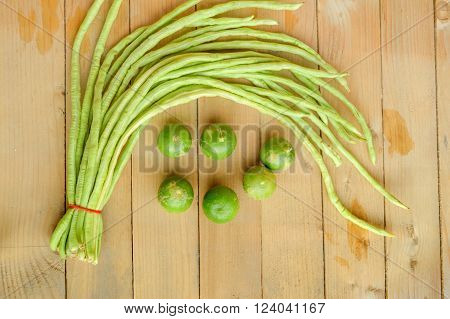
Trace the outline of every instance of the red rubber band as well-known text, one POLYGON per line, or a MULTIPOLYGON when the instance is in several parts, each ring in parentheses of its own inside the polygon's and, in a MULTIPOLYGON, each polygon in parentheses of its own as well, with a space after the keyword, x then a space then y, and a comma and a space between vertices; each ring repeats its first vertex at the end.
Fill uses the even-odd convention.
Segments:
POLYGON ((72 204, 67 206, 69 207, 68 208, 76 209, 79 210, 83 210, 83 211, 97 214, 101 214, 101 210, 96 210, 80 206, 72 204))

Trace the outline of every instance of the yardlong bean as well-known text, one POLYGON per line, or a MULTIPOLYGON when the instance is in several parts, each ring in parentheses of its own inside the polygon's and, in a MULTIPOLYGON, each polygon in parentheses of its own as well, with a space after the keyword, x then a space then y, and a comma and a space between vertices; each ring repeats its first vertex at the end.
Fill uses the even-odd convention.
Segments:
POLYGON ((80 48, 84 37, 105 0, 94 0, 74 40, 71 64, 71 91, 72 117, 67 154, 67 195, 68 209, 57 225, 50 239, 50 248, 60 254, 61 258, 72 257, 96 264, 100 253, 103 221, 99 212, 104 208, 129 158, 143 128, 149 120, 169 109, 202 97, 221 97, 255 109, 274 118, 290 130, 309 152, 319 168, 330 201, 342 216, 361 227, 382 236, 393 236, 389 232, 356 217, 340 201, 322 155, 330 158, 337 167, 347 159, 365 179, 389 201, 402 208, 408 209, 380 184, 345 146, 339 138, 352 143, 359 141, 366 143, 371 160, 375 163, 375 151, 370 127, 356 106, 328 80, 334 80, 348 91, 346 74, 340 73, 309 46, 297 39, 284 34, 254 29, 254 27, 277 25, 276 21, 268 19, 257 19, 253 16, 241 18, 219 16, 231 11, 247 8, 275 10, 297 10, 301 5, 277 1, 257 1, 253 0, 231 1, 179 17, 202 0, 188 0, 151 25, 140 27, 119 41, 104 55, 107 37, 118 14, 122 0, 113 0, 95 47, 83 97, 81 93, 80 66, 80 48), (341 115, 338 111, 322 94, 320 89, 327 91, 341 101, 351 112, 357 123, 357 127, 341 115), (309 68, 276 55, 276 53, 292 54, 321 68, 309 68), (187 31, 157 48, 161 42, 181 31, 187 31))

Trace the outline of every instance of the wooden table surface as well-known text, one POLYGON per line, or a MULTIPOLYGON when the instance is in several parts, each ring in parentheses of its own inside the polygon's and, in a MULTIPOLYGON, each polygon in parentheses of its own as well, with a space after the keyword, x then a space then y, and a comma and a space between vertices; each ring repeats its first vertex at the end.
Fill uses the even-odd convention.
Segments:
MULTIPOLYGON (((92 0, 0 0, 0 167, 4 168, 0 181, 0 297, 8 298, 340 298, 438 298, 450 296, 450 154, 448 144, 450 125, 450 5, 447 0, 306 0, 301 10, 286 13, 251 10, 235 14, 276 18, 281 24, 276 28, 304 40, 340 70, 348 71, 351 90, 348 97, 359 106, 373 130, 378 158, 377 166, 370 165, 363 145, 351 146, 352 150, 378 179, 412 209, 404 212, 387 202, 347 163, 338 169, 330 168, 341 198, 356 214, 395 233, 397 238, 383 239, 346 222, 331 205, 323 189, 319 170, 299 144, 294 170, 278 175, 278 190, 272 198, 263 202, 253 201, 244 194, 241 184, 242 170, 257 162, 260 142, 275 131, 292 137, 276 123, 252 110, 220 99, 203 99, 161 115, 145 131, 104 213, 105 229, 99 266, 93 266, 70 260, 64 262, 48 248, 49 236, 65 209, 65 142, 70 121, 69 64, 73 37, 92 0), (159 128, 175 118, 190 126, 195 137, 208 122, 227 122, 236 129, 239 145, 230 160, 214 164, 205 159, 196 147, 180 161, 166 161, 155 149, 155 138, 159 128), (208 188, 218 182, 236 189, 242 207, 237 218, 227 225, 218 226, 207 220, 198 204, 208 188), (187 213, 175 216, 163 212, 155 197, 160 182, 171 171, 186 175, 197 193, 194 203, 187 213)), ((182 0, 125 0, 109 41, 110 45, 137 27, 154 21, 182 0)), ((82 46, 84 79, 96 38, 106 12, 104 8, 82 46)), ((198 7, 205 7, 216 1, 204 1, 198 7)))

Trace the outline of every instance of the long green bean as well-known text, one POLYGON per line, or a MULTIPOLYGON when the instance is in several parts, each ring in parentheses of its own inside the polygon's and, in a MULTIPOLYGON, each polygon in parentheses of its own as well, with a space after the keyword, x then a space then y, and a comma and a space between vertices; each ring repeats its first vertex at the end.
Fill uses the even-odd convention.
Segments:
MULTIPOLYGON (((409 209, 385 189, 364 167, 342 144, 334 135, 329 128, 319 121, 314 121, 314 117, 310 117, 319 128, 331 141, 336 148, 349 160, 366 180, 378 191, 388 200, 395 205, 405 209, 409 209)), ((295 97, 285 94, 270 90, 259 89, 252 87, 247 87, 247 89, 258 93, 262 95, 270 96, 279 99, 301 104, 305 102, 300 101, 295 97)))
POLYGON ((71 87, 72 121, 67 152, 67 195, 68 209, 57 225, 50 239, 50 248, 60 254, 61 258, 73 257, 96 264, 100 253, 103 222, 101 215, 92 213, 92 210, 103 210, 129 158, 143 128, 149 120, 173 107, 204 97, 221 97, 250 107, 270 116, 292 131, 310 153, 320 170, 330 201, 342 216, 359 226, 382 236, 392 236, 392 234, 353 215, 339 199, 322 155, 329 157, 337 167, 346 158, 366 180, 389 201, 402 208, 408 208, 381 185, 343 144, 338 137, 352 143, 360 140, 366 142, 371 160, 375 162, 376 155, 371 131, 360 111, 328 79, 334 79, 347 91, 346 74, 340 73, 309 46, 299 40, 284 34, 254 29, 253 27, 276 25, 276 21, 249 16, 243 18, 221 17, 226 12, 247 8, 256 8, 274 10, 295 10, 302 5, 270 1, 242 0, 223 3, 179 17, 202 0, 188 0, 152 24, 137 29, 119 41, 102 59, 107 38, 120 7, 122 0, 113 0, 96 44, 83 98, 81 92, 79 52, 83 38, 105 0, 94 0, 75 38, 71 63, 71 87), (358 128, 343 117, 322 94, 321 89, 329 92, 346 105, 358 122, 358 128), (292 54, 321 68, 308 68, 278 56, 275 52, 292 54), (157 48, 160 43, 181 31, 188 31, 157 48))
MULTIPOLYGON (((152 108, 134 121, 123 135, 119 142, 119 149, 122 149, 130 135, 148 120, 158 114, 171 107, 191 101, 203 96, 220 96, 229 99, 238 103, 244 104, 257 109, 261 112, 272 116, 293 130, 299 139, 304 142, 306 146, 319 166, 323 176, 327 191, 333 204, 343 216, 359 226, 363 228, 383 236, 393 236, 389 232, 368 223, 351 214, 340 201, 335 193, 331 178, 320 154, 309 141, 305 135, 296 130, 294 125, 290 124, 288 120, 284 119, 282 115, 241 96, 215 88, 213 89, 201 89, 196 92, 183 93, 180 97, 173 97, 164 101, 158 108, 152 108)), ((114 167, 121 152, 115 151, 110 164, 114 167)), ((112 180, 114 170, 110 170, 105 182, 107 186, 112 180)), ((99 201, 106 195, 102 191, 99 201)))
POLYGON ((72 49, 71 64, 71 73, 70 80, 71 90, 72 120, 69 135, 69 143, 67 153, 67 200, 70 204, 74 202, 75 193, 76 177, 78 173, 78 167, 76 157, 76 142, 78 138, 80 123, 81 99, 80 59, 80 55, 81 45, 85 35, 89 27, 92 23, 99 11, 104 1, 105 0, 96 0, 89 9, 75 37, 72 49))
POLYGON ((107 85, 115 75, 118 70, 133 51, 145 40, 156 31, 170 23, 171 23, 174 18, 193 7, 197 4, 201 2, 201 0, 188 0, 173 10, 162 17, 155 23, 147 27, 142 28, 143 32, 140 34, 136 35, 134 41, 130 45, 126 47, 122 54, 116 59, 109 70, 104 70, 107 74, 106 81, 107 85))
POLYGON ((148 51, 155 47, 161 40, 179 31, 193 23, 222 14, 229 11, 247 8, 254 8, 274 10, 296 10, 303 4, 294 4, 282 3, 275 1, 243 1, 232 1, 225 3, 216 5, 210 8, 197 11, 190 15, 182 18, 164 27, 147 39, 137 48, 133 51, 123 63, 117 72, 115 78, 116 81, 112 81, 111 85, 105 93, 104 101, 108 106, 116 94, 119 87, 127 73, 128 69, 148 51))
MULTIPOLYGON (((106 42, 114 21, 118 14, 122 0, 115 0, 112 4, 108 12, 105 22, 98 39, 91 62, 91 66, 87 81, 85 93, 81 109, 80 124, 76 150, 77 160, 82 161, 78 154, 86 151, 88 155, 84 158, 88 159, 89 153, 95 151, 95 138, 93 130, 93 126, 91 126, 90 132, 86 147, 85 146, 85 138, 88 134, 88 127, 89 115, 91 112, 93 101, 94 88, 93 86, 97 78, 100 66, 100 60, 105 48, 106 42)), ((78 243, 76 235, 76 227, 70 227, 67 246, 66 253, 73 250, 74 253, 77 249, 78 243)), ((84 174, 87 174, 87 182, 93 180, 95 173, 88 161, 84 161, 85 167, 79 172, 79 176, 83 182, 83 187, 85 182, 84 174)), ((73 217, 74 222, 71 224, 76 224, 78 217, 78 212, 76 211, 73 217)), ((94 108, 92 109, 94 116, 99 112, 94 108)))

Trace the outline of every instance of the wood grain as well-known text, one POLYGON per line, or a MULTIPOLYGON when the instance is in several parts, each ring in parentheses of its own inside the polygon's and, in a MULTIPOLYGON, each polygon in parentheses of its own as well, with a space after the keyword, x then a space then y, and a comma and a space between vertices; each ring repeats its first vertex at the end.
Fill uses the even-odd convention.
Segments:
MULTIPOLYGON (((320 173, 317 167, 307 151, 303 149, 301 144, 290 131, 268 116, 261 116, 262 143, 272 135, 281 135, 288 139, 295 146, 297 153, 297 161, 286 171, 277 175, 278 189, 272 197, 262 203, 262 272, 263 298, 324 298, 323 234, 321 180, 320 173)), ((275 19, 279 22, 276 31, 283 32, 300 39, 312 47, 317 48, 317 41, 316 0, 306 2, 299 10, 290 12, 279 12, 259 10, 256 16, 275 19)), ((304 61, 290 55, 286 57, 305 65, 304 61)))
POLYGON ((64 152, 65 127, 64 76, 64 3, 56 1, 32 1, 28 2, 6 1, 0 5, 0 37, 2 41, 0 48, 0 64, 2 68, 0 75, 0 142, 2 146, 0 160, 3 170, 0 186, 0 265, 1 272, 0 298, 61 298, 65 297, 64 263, 48 249, 48 239, 64 208, 64 177, 65 173, 64 152))
MULTIPOLYGON (((67 298, 132 298, 132 257, 131 202, 131 171, 129 166, 124 170, 111 199, 103 211, 104 232, 102 240, 102 250, 99 264, 95 266, 69 259, 67 263, 67 298)), ((105 2, 99 14, 87 34, 82 46, 81 57, 82 84, 84 88, 89 70, 92 54, 100 31, 107 13, 112 1, 110 0, 105 2)), ((67 61, 70 61, 71 53, 71 45, 81 22, 92 2, 91 0, 78 1, 66 0, 66 38, 68 42, 66 49, 67 61)), ((107 51, 117 41, 129 33, 129 18, 128 1, 123 1, 119 14, 111 31, 107 44, 107 51)), ((70 63, 66 63, 67 87, 70 87, 70 63)), ((70 107, 70 89, 65 103, 70 107)), ((70 114, 67 118, 67 130, 70 125, 70 114)))
MULTIPOLYGON (((156 198, 159 186, 166 177, 173 174, 181 176, 187 179, 197 194, 196 133, 197 114, 196 101, 185 105, 179 106, 175 109, 170 109, 151 121, 150 125, 145 128, 138 146, 133 155, 133 211, 134 273, 134 289, 136 298, 198 298, 199 291, 198 230, 198 206, 196 197, 189 211, 182 214, 170 214, 164 211, 156 198), (194 145, 188 154, 174 160, 170 160, 159 152, 156 147, 158 133, 166 123, 180 123, 185 125, 190 129, 194 145)), ((183 2, 182 0, 160 1, 133 0, 131 4, 131 29, 154 22, 164 14, 183 2)))
MULTIPOLYGON (((200 207, 199 219, 200 225, 200 298, 261 298, 261 204, 250 199, 242 189, 242 175, 244 170, 257 162, 259 147, 259 113, 253 109, 219 98, 201 98, 199 102, 199 136, 205 126, 211 123, 224 123, 232 126, 236 134, 238 143, 234 152, 229 158, 219 161, 212 161, 199 152, 199 194, 201 203, 205 193, 212 187, 220 184, 231 188, 237 193, 240 203, 240 209, 235 219, 230 223, 219 225, 208 220, 200 207)), ((250 10, 241 10, 237 12, 230 12, 226 16, 247 16, 255 13, 250 10)), ((204 1, 198 6, 202 8, 225 1, 204 1)))
MULTIPOLYGON (((382 21, 381 26, 383 47, 382 51, 383 79, 383 111, 392 110, 391 116, 384 118, 384 132, 393 133, 397 138, 392 139, 393 143, 404 144, 405 132, 399 132, 398 123, 404 122, 404 128, 415 145, 407 154, 385 152, 385 181, 387 187, 411 208, 409 213, 386 203, 386 227, 396 234, 396 238, 386 240, 387 247, 387 297, 392 298, 439 298, 441 289, 438 189, 437 147, 436 138, 436 101, 433 5, 433 1, 390 1, 382 0, 381 5, 382 21)), ((389 147, 386 141, 385 149, 389 147)))
POLYGON ((450 118, 450 90, 449 92, 450 83, 450 2, 437 0, 435 5, 436 11, 435 17, 436 39, 436 53, 437 105, 439 144, 439 166, 440 196, 441 234, 443 283, 442 292, 444 298, 450 298, 450 195, 448 190, 450 189, 450 150, 449 146, 450 118))
MULTIPOLYGON (((340 195, 355 214, 394 232, 398 237, 386 241, 347 223, 322 195, 320 177, 315 164, 302 149, 298 148, 298 160, 292 170, 277 175, 278 189, 272 199, 256 203, 244 193, 241 184, 243 171, 258 162, 260 142, 277 132, 290 139, 289 133, 253 109, 221 99, 204 99, 170 110, 152 121, 143 134, 104 214, 105 231, 99 265, 95 267, 71 261, 66 264, 48 249, 48 239, 64 209, 65 162, 65 132, 70 123, 69 85, 71 44, 76 31, 92 0, 55 0, 21 1, 1 0, 0 5, 0 64, 4 72, 0 72, 0 163, 4 169, 0 185, 0 298, 322 298, 450 298, 450 183, 449 129, 450 9, 447 0, 433 1, 411 0, 376 0, 358 1, 306 0, 304 6, 297 12, 272 12, 264 10, 241 10, 234 15, 276 18, 281 24, 274 29, 296 36, 319 50, 322 55, 339 69, 348 71, 351 91, 347 96, 362 110, 374 133, 379 163, 372 167, 363 145, 350 148, 378 179, 385 180, 386 187, 412 208, 408 213, 386 202, 347 164, 331 170, 340 195), (163 125, 170 122, 181 122, 188 126, 195 141, 205 125, 214 122, 228 123, 236 130, 239 143, 234 154, 225 161, 213 162, 205 158, 196 143, 188 155, 178 160, 167 160, 156 148, 156 137, 163 125), (200 206, 205 192, 216 183, 234 188, 240 198, 241 209, 236 219, 228 225, 215 225, 206 218, 200 206), (196 197, 190 210, 183 215, 170 215, 163 211, 155 198, 162 179, 173 173, 184 176, 192 183, 196 197)), ((136 27, 153 22, 183 0, 125 0, 108 42, 108 47, 136 27)), ((82 78, 86 78, 94 45, 111 0, 107 0, 82 46, 82 78)), ((223 0, 204 0, 200 7, 208 7, 223 0)), ((349 118, 348 111, 333 99, 329 99, 349 118)))
MULTIPOLYGON (((319 46, 321 55, 341 71, 349 72, 348 80, 351 91, 347 96, 361 111, 373 133, 378 162, 376 166, 372 166, 365 143, 346 146, 377 179, 383 181, 381 85, 381 54, 379 50, 380 40, 379 17, 379 4, 377 0, 363 1, 344 1, 318 0, 319 46)), ((326 298, 384 298, 384 276, 385 270, 383 238, 370 233, 348 222, 340 216, 325 194, 324 197, 326 298)), ((343 164, 338 168, 333 168, 332 161, 328 162, 337 191, 346 206, 356 215, 374 224, 384 226, 384 208, 382 196, 375 191, 347 160, 343 164)), ((336 99, 330 99, 349 120, 354 118, 342 103, 337 103, 336 99)))

